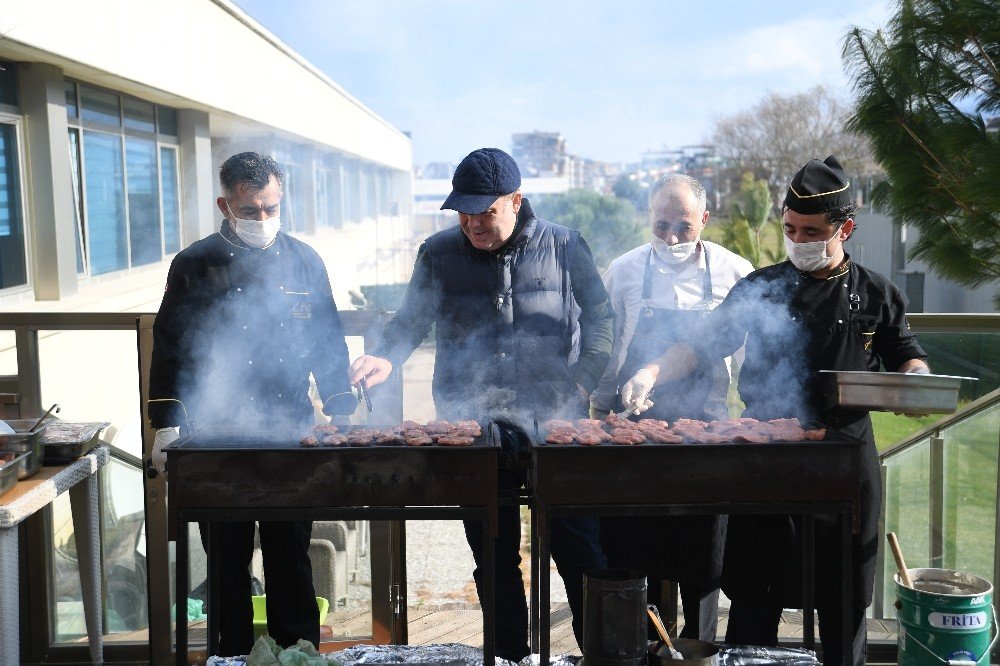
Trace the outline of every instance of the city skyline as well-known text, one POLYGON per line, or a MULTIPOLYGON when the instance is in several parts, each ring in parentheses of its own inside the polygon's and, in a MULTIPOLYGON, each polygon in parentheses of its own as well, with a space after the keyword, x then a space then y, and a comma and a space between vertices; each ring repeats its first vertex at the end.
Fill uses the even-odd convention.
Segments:
POLYGON ((850 89, 840 59, 840 41, 850 26, 882 27, 890 14, 889 3, 846 0, 832 10, 787 1, 768 2, 765 9, 746 3, 715 1, 692 6, 646 0, 624 3, 584 0, 567 5, 550 2, 466 3, 458 0, 355 0, 333 3, 303 0, 280 4, 258 0, 235 0, 242 9, 376 113, 413 138, 414 165, 457 161, 473 147, 496 146, 509 150, 512 133, 539 131, 562 133, 571 154, 608 162, 635 162, 647 150, 703 143, 708 139, 712 120, 750 107, 769 91, 792 94, 822 83, 847 98, 850 89))

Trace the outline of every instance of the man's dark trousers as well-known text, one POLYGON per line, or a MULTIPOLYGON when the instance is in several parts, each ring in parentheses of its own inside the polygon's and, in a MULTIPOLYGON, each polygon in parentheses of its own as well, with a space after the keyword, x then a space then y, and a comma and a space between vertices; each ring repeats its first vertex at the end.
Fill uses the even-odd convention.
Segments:
MULTIPOLYGON (((260 542, 264 567, 267 602, 268 632, 280 647, 289 647, 302 637, 319 647, 319 617, 308 551, 312 530, 311 521, 259 522, 260 542)), ((218 615, 220 639, 218 652, 223 656, 248 655, 254 643, 252 620, 251 582, 249 569, 254 549, 254 522, 218 523, 213 536, 218 536, 220 543, 213 546, 213 555, 220 563, 219 597, 221 608, 218 615)), ((207 523, 201 523, 202 540, 205 540, 207 523)))
MULTIPOLYGON (((522 574, 520 553, 521 531, 519 506, 500 506, 498 533, 495 543, 496 652, 498 656, 516 662, 531 653, 528 642, 528 610, 522 574)), ((582 646, 582 620, 583 574, 588 571, 606 568, 606 561, 599 544, 598 520, 594 518, 553 518, 551 522, 551 552, 559 573, 565 584, 568 601, 573 615, 572 624, 577 643, 582 646)), ((481 521, 464 521, 466 536, 477 564, 473 573, 480 599, 483 595, 482 578, 483 529, 481 521)), ((516 491, 522 483, 522 475, 511 471, 501 471, 499 478, 500 493, 505 495, 516 491)))

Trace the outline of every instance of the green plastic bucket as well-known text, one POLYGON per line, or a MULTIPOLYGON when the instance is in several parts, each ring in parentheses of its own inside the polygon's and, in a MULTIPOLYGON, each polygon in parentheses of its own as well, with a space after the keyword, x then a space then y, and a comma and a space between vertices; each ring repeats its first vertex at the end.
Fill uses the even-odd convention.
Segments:
POLYGON ((936 666, 940 664, 970 664, 989 663, 989 654, 992 647, 991 628, 995 621, 995 613, 992 607, 992 586, 987 579, 968 573, 944 569, 917 568, 907 570, 915 589, 902 586, 899 574, 895 575, 897 595, 897 618, 899 623, 898 648, 898 663, 902 666, 936 666))
MULTIPOLYGON (((252 596, 253 614, 253 622, 254 638, 258 639, 267 632, 266 595, 256 596, 252 596)), ((322 597, 316 597, 319 614, 319 625, 324 624, 329 608, 329 603, 327 599, 322 597)))

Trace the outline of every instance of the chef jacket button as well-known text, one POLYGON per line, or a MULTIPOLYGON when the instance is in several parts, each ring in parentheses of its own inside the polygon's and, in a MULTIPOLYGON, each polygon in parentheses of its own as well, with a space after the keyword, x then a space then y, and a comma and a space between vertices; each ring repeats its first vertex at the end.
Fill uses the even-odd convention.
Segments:
POLYGON ((282 321, 280 324, 279 322, 279 327, 284 327, 284 323, 282 321))
POLYGON ((278 250, 277 249, 276 254, 280 254, 280 250, 278 250))
POLYGON ((248 364, 252 365, 253 363, 253 361, 251 360, 247 362, 249 363, 248 364))
POLYGON ((282 394, 280 392, 277 396, 277 397, 282 398, 282 394))
POLYGON ((254 399, 253 395, 252 397, 251 395, 249 398, 250 401, 253 401, 254 399))
POLYGON ((230 253, 229 256, 232 257, 234 256, 234 253, 230 253))
POLYGON ((279 363, 283 363, 283 359, 281 358, 279 358, 279 363))
POLYGON ((243 330, 248 330, 248 326, 246 325, 244 325, 243 328, 243 330))
POLYGON ((794 321, 797 319, 795 318, 797 317, 793 316, 790 318, 794 321))
POLYGON ((506 356, 505 352, 502 352, 499 354, 500 358, 505 358, 506 356))
POLYGON ((843 320, 842 319, 838 319, 838 324, 843 324, 843 320))
POLYGON ((236 291, 239 292, 241 292, 242 291, 240 287, 237 287, 236 291))

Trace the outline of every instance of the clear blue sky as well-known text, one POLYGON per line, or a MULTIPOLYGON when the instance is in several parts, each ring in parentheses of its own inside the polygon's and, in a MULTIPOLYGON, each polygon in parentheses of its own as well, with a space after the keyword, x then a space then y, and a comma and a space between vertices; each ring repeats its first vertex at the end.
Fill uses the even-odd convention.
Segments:
POLYGON ((494 146, 509 150, 511 133, 536 130, 563 132, 570 153, 607 161, 636 161, 644 150, 700 143, 707 138, 713 118, 748 108, 768 90, 796 93, 822 82, 849 95, 840 57, 841 38, 852 24, 870 28, 883 26, 893 8, 883 0, 842 0, 838 2, 699 0, 516 0, 504 2, 462 0, 234 0, 241 8, 395 127, 412 133, 415 164, 458 160, 475 147, 494 146))

